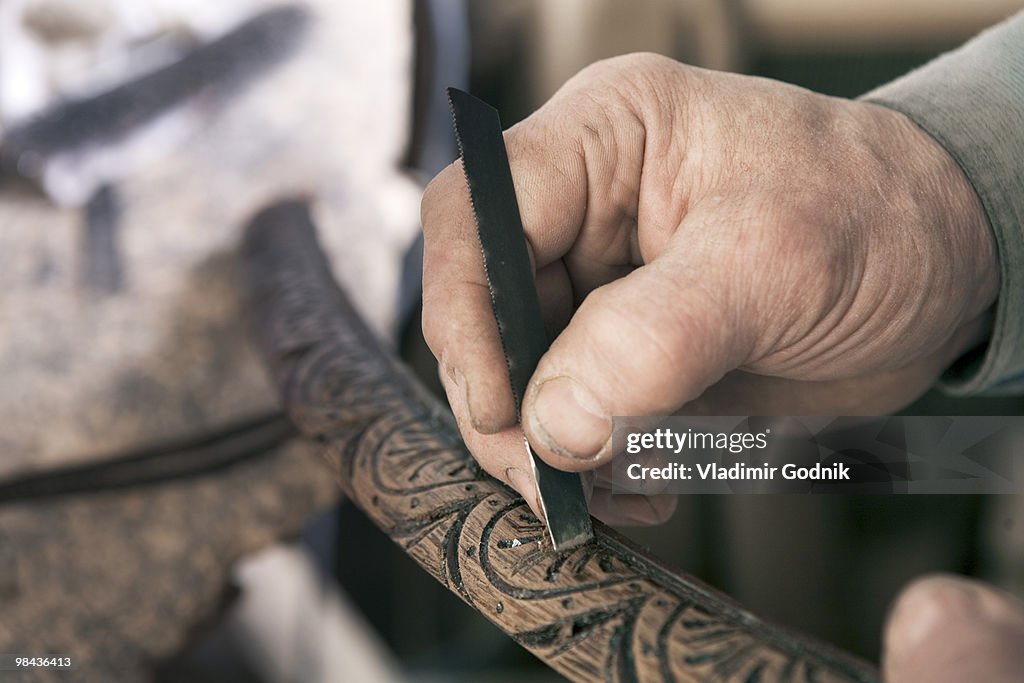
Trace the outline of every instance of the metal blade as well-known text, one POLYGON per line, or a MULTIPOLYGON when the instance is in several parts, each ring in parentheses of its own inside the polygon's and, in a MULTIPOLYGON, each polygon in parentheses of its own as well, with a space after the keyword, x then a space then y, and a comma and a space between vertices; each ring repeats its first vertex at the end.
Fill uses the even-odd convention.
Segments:
MULTIPOLYGON (((521 421, 521 404, 528 382, 549 345, 544 329, 534 278, 497 111, 482 101, 460 90, 449 88, 448 93, 458 143, 475 216, 493 308, 507 364, 517 415, 521 421)), ((524 438, 524 447, 529 453, 549 534, 556 550, 563 550, 587 542, 593 534, 580 475, 555 469, 540 459, 524 438)))

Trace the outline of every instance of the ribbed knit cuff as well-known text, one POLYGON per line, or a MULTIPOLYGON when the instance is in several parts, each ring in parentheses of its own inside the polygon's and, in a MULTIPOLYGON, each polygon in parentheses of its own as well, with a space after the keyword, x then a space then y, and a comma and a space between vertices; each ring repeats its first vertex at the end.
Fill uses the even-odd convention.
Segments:
POLYGON ((906 115, 932 136, 956 160, 979 196, 996 240, 1001 271, 1001 282, 993 334, 986 350, 965 356, 942 377, 941 388, 956 395, 1024 393, 1024 11, 977 36, 961 48, 940 57, 901 78, 864 95, 861 99, 894 109, 906 115))

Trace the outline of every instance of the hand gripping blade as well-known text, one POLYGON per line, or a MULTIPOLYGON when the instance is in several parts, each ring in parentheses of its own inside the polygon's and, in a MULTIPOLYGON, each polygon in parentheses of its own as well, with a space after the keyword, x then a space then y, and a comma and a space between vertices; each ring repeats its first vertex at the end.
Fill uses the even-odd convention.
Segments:
MULTIPOLYGON (((460 90, 449 88, 448 93, 458 143, 475 216, 492 305, 507 364, 517 415, 521 422, 521 404, 528 383, 548 345, 544 329, 534 278, 497 111, 482 101, 460 90)), ((550 537, 556 550, 564 550, 586 542, 593 534, 580 475, 554 469, 538 457, 524 437, 524 447, 529 455, 550 537)))

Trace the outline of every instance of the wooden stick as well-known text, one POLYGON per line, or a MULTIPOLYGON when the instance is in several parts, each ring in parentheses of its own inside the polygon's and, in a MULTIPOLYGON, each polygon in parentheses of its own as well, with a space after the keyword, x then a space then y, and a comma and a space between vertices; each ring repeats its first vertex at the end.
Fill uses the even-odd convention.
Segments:
POLYGON ((726 597, 689 576, 678 574, 644 553, 604 525, 595 524, 596 539, 584 546, 561 554, 551 549, 541 524, 518 495, 481 471, 467 452, 449 413, 402 367, 386 354, 335 284, 303 201, 288 201, 263 210, 247 227, 246 260, 254 333, 291 418, 303 433, 321 443, 346 494, 422 567, 523 646, 568 678, 580 681, 877 681, 877 673, 870 665, 820 643, 760 620, 726 597))

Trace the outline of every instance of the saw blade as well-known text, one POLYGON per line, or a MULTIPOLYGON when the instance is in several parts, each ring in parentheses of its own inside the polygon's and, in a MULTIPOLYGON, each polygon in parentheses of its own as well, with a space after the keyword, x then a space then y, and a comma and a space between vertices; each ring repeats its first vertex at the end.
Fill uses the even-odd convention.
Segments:
MULTIPOLYGON (((448 95, 458 144, 475 217, 492 304, 507 365, 517 416, 521 421, 521 405, 528 383, 548 345, 525 236, 517 202, 498 112, 482 101, 460 90, 449 88, 448 95)), ((539 499, 552 543, 556 550, 571 548, 590 539, 593 533, 580 475, 553 468, 538 457, 524 436, 524 442, 538 487, 539 499)))

